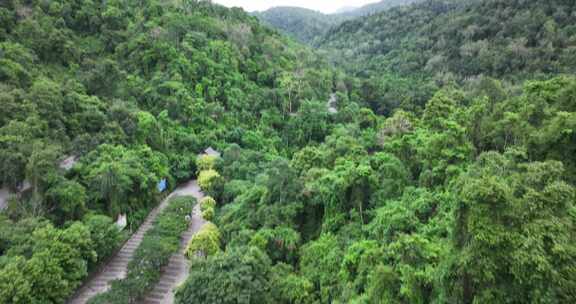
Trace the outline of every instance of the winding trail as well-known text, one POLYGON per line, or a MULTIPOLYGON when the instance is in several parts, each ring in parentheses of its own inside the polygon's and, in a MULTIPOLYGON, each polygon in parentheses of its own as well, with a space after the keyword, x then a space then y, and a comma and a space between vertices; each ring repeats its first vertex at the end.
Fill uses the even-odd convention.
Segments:
MULTIPOLYGON (((161 211, 167 207, 171 198, 175 196, 179 196, 192 195, 198 199, 203 197, 195 180, 193 180, 180 186, 161 202, 154 210, 150 212, 143 224, 140 227, 123 246, 115 256, 108 261, 107 265, 89 279, 72 297, 68 302, 70 304, 84 304, 91 298, 97 294, 104 292, 110 287, 110 284, 113 280, 125 278, 128 264, 143 239, 144 234, 151 228, 154 221, 161 211)), ((196 204, 193 212, 194 216, 192 222, 188 231, 184 233, 184 237, 190 238, 194 232, 195 227, 196 231, 203 225, 203 221, 199 215, 199 204, 196 204)), ((188 272, 187 265, 185 264, 180 267, 174 268, 179 270, 176 282, 181 282, 180 276, 186 277, 188 272)), ((166 273, 170 273, 178 259, 173 257, 168 265, 166 273)), ((173 302, 152 302, 150 303, 171 303, 173 302)), ((165 279, 163 274, 162 279, 165 279)), ((159 283, 166 283, 162 281, 159 283)))

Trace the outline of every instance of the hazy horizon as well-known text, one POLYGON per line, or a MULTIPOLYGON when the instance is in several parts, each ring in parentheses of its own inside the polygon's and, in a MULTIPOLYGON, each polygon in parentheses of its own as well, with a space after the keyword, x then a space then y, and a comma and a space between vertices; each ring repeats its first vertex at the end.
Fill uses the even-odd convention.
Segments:
POLYGON ((214 0, 212 1, 229 7, 241 7, 245 10, 250 12, 255 11, 263 11, 273 7, 282 6, 288 6, 301 7, 319 11, 326 13, 333 13, 343 7, 358 7, 372 3, 379 2, 379 0, 327 0, 323 1, 297 0, 214 0))

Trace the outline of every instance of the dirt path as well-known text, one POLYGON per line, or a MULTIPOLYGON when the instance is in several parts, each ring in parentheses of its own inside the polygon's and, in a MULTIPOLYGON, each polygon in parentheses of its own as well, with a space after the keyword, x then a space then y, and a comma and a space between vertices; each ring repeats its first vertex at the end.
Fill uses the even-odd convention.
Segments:
MULTIPOLYGON (((201 216, 200 206, 197 203, 193 211, 192 222, 188 230, 182 236, 181 243, 181 247, 178 253, 172 256, 169 263, 165 268, 159 282, 155 287, 148 295, 144 303, 147 304, 174 304, 174 296, 173 289, 183 283, 187 277, 189 272, 189 263, 184 254, 187 244, 194 234, 197 233, 206 222, 201 216)), ((192 181, 185 186, 186 193, 179 193, 179 195, 190 195, 195 197, 199 201, 204 195, 200 190, 196 181, 192 181)))
POLYGON ((165 199, 151 212, 135 234, 127 241, 121 249, 108 263, 102 270, 87 281, 82 288, 78 290, 74 296, 67 302, 70 304, 84 304, 92 297, 107 290, 111 281, 118 279, 124 278, 126 274, 128 264, 134 254, 135 250, 140 244, 143 239, 144 234, 151 228, 154 220, 163 209, 168 206, 170 198, 174 196, 193 195, 196 197, 201 194, 195 181, 192 181, 179 187, 165 199))

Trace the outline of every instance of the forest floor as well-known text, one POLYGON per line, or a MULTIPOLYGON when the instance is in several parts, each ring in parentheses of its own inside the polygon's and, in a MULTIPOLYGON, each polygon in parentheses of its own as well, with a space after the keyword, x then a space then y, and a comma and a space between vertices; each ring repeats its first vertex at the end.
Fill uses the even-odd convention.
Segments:
MULTIPOLYGON (((99 272, 91 277, 73 296, 68 302, 70 304, 84 304, 91 298, 97 294, 104 292, 110 287, 110 283, 114 280, 124 278, 126 274, 129 261, 131 260, 136 250, 142 241, 145 234, 152 226, 153 222, 163 209, 167 207, 171 198, 175 196, 181 196, 192 195, 198 199, 203 197, 195 180, 194 180, 180 186, 166 198, 149 214, 144 222, 140 227, 123 246, 119 252, 112 258, 108 262, 99 272)), ((198 219, 199 209, 199 204, 195 204, 193 221, 189 229, 184 235, 188 238, 188 232, 194 229, 198 230, 203 223, 202 218, 198 219)), ((180 276, 186 277, 188 271, 187 265, 183 265, 184 270, 178 269, 178 279, 174 283, 181 281, 180 276)), ((173 303, 161 301, 162 302, 150 302, 153 303, 173 303)), ((167 269, 169 270, 172 264, 172 259, 167 269)))
POLYGON ((174 304, 174 289, 185 281, 188 275, 190 266, 184 254, 188 243, 194 234, 198 232, 206 222, 201 215, 200 206, 199 202, 204 196, 195 180, 188 183, 178 195, 194 196, 198 202, 194 208, 190 226, 188 230, 182 235, 179 252, 171 257, 169 264, 165 267, 159 282, 155 287, 148 295, 144 303, 147 304, 174 304))

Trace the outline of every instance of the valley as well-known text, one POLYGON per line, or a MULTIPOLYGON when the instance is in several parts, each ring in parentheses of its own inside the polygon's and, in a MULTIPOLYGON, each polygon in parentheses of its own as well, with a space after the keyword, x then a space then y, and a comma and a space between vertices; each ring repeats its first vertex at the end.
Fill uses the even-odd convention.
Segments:
POLYGON ((353 5, 332 15, 287 5, 256 13, 203 0, 100 1, 72 0, 38 1, 9 0, 0 2, 0 304, 55 303, 119 304, 142 303, 182 304, 457 303, 572 303, 576 301, 576 30, 576 2, 564 0, 386 0, 366 6, 353 5))

